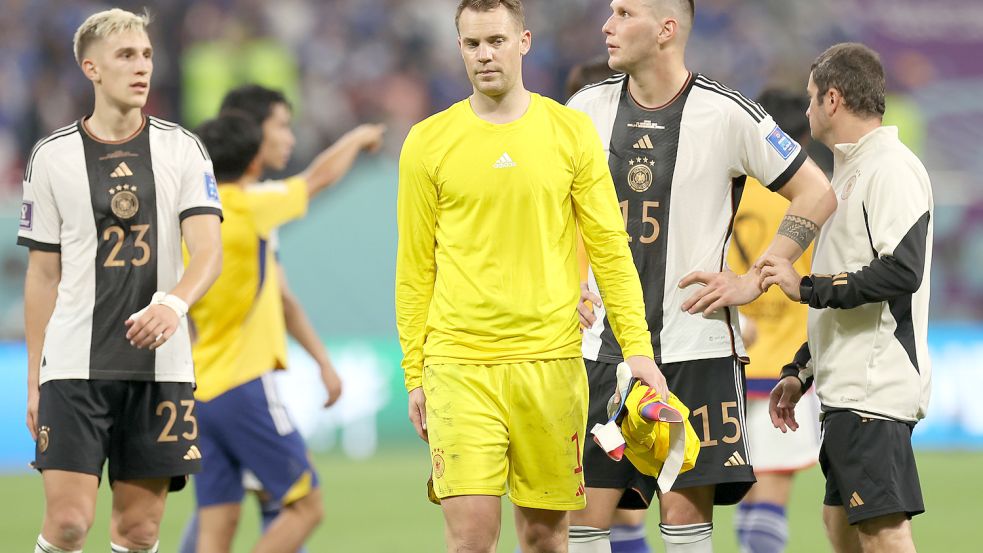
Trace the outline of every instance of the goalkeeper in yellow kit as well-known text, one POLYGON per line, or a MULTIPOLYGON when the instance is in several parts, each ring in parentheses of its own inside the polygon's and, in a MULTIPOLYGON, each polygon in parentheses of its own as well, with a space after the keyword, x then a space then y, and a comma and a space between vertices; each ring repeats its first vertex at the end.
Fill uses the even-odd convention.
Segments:
POLYGON ((399 171, 396 309, 411 420, 422 438, 430 443, 435 493, 442 501, 448 550, 495 551, 501 523, 500 497, 507 491, 516 508, 517 532, 523 551, 567 551, 567 511, 585 507, 581 457, 585 431, 588 388, 581 355, 576 306, 580 295, 575 236, 579 225, 618 338, 634 375, 666 396, 666 382, 654 361, 640 286, 602 146, 589 117, 524 89, 520 64, 531 43, 519 0, 462 0, 456 14, 460 50, 475 93, 413 127, 402 148, 399 171))

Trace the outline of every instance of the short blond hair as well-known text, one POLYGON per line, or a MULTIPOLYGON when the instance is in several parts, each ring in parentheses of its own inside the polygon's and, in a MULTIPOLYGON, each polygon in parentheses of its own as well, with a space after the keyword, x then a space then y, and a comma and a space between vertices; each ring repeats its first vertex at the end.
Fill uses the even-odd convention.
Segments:
POLYGON ((85 52, 95 41, 117 33, 134 30, 140 30, 145 31, 150 21, 149 15, 145 12, 139 15, 119 8, 114 8, 109 10, 101 11, 90 16, 80 25, 75 34, 73 44, 74 52, 77 63, 81 65, 85 52))

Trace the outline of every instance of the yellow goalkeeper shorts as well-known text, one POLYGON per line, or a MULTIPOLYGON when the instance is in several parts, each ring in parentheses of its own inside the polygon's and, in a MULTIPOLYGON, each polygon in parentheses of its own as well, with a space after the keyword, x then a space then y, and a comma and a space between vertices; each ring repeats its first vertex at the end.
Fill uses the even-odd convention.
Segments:
POLYGON ((438 364, 424 367, 423 386, 426 397, 427 423, 433 472, 433 489, 438 498, 466 495, 508 495, 514 504, 524 507, 554 510, 579 510, 586 506, 582 461, 588 398, 588 384, 582 359, 578 358, 489 365, 438 364))

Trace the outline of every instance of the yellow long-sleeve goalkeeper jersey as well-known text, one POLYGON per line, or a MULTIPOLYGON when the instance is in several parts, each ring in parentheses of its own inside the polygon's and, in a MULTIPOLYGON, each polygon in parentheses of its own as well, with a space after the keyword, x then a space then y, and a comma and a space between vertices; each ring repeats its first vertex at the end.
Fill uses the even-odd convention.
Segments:
POLYGON ((466 99, 412 127, 400 156, 397 213, 399 235, 396 274, 396 317, 404 358, 405 385, 409 391, 422 385, 422 366, 441 363, 490 364, 577 357, 581 355, 576 309, 579 293, 576 241, 578 223, 612 319, 612 327, 627 356, 652 354, 651 340, 645 320, 642 293, 604 152, 589 117, 534 93, 526 114, 508 124, 492 124, 477 117, 466 99))

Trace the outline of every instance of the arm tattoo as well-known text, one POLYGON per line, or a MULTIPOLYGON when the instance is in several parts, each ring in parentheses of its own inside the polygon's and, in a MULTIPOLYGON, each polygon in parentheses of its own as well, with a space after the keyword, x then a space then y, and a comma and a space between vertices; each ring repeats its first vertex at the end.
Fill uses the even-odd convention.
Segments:
POLYGON ((812 221, 805 218, 793 215, 786 215, 779 227, 778 234, 785 236, 797 243, 804 251, 813 240, 819 229, 818 225, 812 221))

